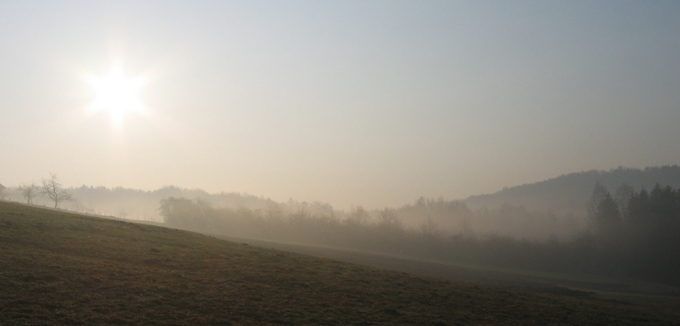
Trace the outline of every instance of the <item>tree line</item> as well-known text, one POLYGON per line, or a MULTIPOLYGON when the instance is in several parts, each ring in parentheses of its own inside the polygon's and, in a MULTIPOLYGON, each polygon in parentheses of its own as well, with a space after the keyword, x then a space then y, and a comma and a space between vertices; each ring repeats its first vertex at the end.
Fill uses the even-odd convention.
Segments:
POLYGON ((644 187, 651 190, 657 182, 676 188, 680 187, 680 166, 674 165, 648 167, 641 169, 619 167, 615 169, 606 170, 594 170, 572 173, 534 183, 505 188, 500 191, 490 194, 471 196, 465 200, 471 209, 475 210, 485 206, 491 208, 499 207, 505 203, 510 203, 523 206, 532 210, 546 211, 550 210, 558 214, 565 214, 584 215, 594 184, 599 183, 613 191, 623 184, 633 185, 638 190, 644 187))
POLYGON ((602 185, 596 184, 587 208, 589 226, 566 240, 554 236, 540 240, 514 237, 497 233, 475 234, 470 226, 475 219, 496 214, 500 216, 509 210, 514 214, 528 211, 511 206, 493 213, 487 211, 473 212, 462 202, 420 199, 413 204, 397 209, 387 208, 375 211, 368 211, 359 206, 339 217, 330 206, 326 210, 303 203, 292 210, 285 211, 283 205, 271 201, 265 209, 231 208, 215 208, 205 200, 180 197, 168 197, 160 201, 160 212, 168 226, 206 233, 245 237, 272 241, 291 242, 345 248, 444 261, 562 273, 583 273, 638 278, 680 285, 680 216, 680 190, 657 185, 650 191, 643 189, 637 191, 625 184, 613 195, 602 185), (465 217, 456 219, 457 232, 451 233, 443 232, 437 214, 446 214, 465 217), (417 213, 429 212, 427 218, 416 228, 405 227, 403 218, 417 213))
MULTIPOLYGON (((41 185, 37 185, 34 183, 20 185, 17 189, 27 204, 33 204, 33 200, 40 196, 46 197, 54 203, 54 208, 58 208, 58 205, 63 202, 72 201, 74 198, 71 193, 64 188, 57 174, 53 173, 49 173, 49 178, 42 178, 41 185)), ((7 195, 3 195, 3 199, 7 195)))
POLYGON ((613 196, 606 188, 598 184, 594 189, 588 210, 591 223, 591 232, 594 238, 597 251, 601 257, 598 268, 611 273, 620 273, 625 275, 678 282, 680 274, 680 189, 675 189, 670 186, 663 187, 658 184, 648 191, 644 188, 638 191, 625 184, 618 189, 613 196))

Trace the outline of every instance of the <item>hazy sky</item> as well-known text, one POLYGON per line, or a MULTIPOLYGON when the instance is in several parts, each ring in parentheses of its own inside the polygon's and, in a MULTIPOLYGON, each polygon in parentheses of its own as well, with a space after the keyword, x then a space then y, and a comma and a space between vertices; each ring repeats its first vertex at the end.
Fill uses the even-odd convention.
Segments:
POLYGON ((680 1, 116 1, 0 1, 0 6, 0 183, 9 186, 36 181, 55 171, 66 185, 120 186, 150 190, 169 185, 219 192, 244 192, 280 200, 326 201, 337 208, 399 206, 423 196, 456 199, 584 170, 680 164, 680 1), (147 83, 139 90, 144 112, 127 114, 118 124, 106 112, 92 110, 95 92, 88 80, 106 75, 118 63, 127 77, 141 76, 147 83))

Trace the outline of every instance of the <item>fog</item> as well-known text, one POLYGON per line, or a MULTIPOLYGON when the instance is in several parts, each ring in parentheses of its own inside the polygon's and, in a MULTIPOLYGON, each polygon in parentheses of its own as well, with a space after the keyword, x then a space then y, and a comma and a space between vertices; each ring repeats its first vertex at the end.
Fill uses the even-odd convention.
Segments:
MULTIPOLYGON (((366 226, 392 222, 395 227, 405 230, 418 231, 429 227, 432 232, 444 236, 459 234, 496 234, 529 239, 544 239, 554 236, 561 238, 567 238, 581 230, 583 220, 572 215, 558 216, 551 212, 533 211, 524 207, 507 203, 497 208, 490 209, 486 207, 473 211, 463 200, 428 199, 423 197, 401 206, 369 210, 359 206, 344 210, 333 208, 329 203, 298 201, 291 199, 285 202, 277 202, 267 198, 238 193, 223 193, 213 194, 197 189, 192 190, 175 187, 166 187, 153 191, 144 191, 131 189, 83 186, 65 189, 73 198, 58 204, 60 208, 82 213, 115 217, 126 219, 162 223, 167 222, 160 209, 162 200, 170 198, 182 198, 220 210, 230 211, 237 215, 251 216, 252 219, 275 218, 286 220, 293 218, 328 220, 366 226)), ((19 188, 10 188, 5 190, 6 199, 19 202, 26 202, 19 188)), ((224 231, 231 235, 240 236, 246 234, 258 238, 265 236, 251 231, 225 227, 224 231)), ((52 207, 55 203, 46 196, 38 196, 32 200, 32 204, 52 207)), ((188 225, 184 225, 183 228, 200 230, 188 225)), ((288 240, 295 241, 294 237, 288 240)), ((205 231, 210 229, 199 229, 205 231)))
MULTIPOLYGON (((187 2, 143 1, 87 2, 60 0, 38 5, 23 1, 1 1, 0 6, 0 176, 5 199, 79 212, 156 223, 194 231, 492 265, 549 270, 614 273, 668 280, 675 269, 628 254, 615 238, 640 245, 640 254, 664 245, 675 233, 674 197, 679 186, 680 138, 680 2, 472 1, 205 1, 187 2), (22 188, 41 184, 52 175, 60 182, 48 196, 25 197, 22 188), (657 273, 645 274, 631 265, 655 266, 657 273), (639 223, 641 213, 657 216, 653 223, 639 223)), ((667 259, 676 259, 674 250, 658 250, 667 259)))
MULTIPOLYGON (((144 191, 119 187, 113 188, 86 186, 65 189, 71 196, 70 200, 60 203, 60 207, 77 212, 160 223, 166 222, 161 210, 161 202, 170 198, 182 198, 199 202, 214 209, 240 212, 255 218, 275 218, 288 219, 292 217, 309 218, 366 225, 376 225, 387 223, 404 230, 422 231, 425 227, 442 236, 465 235, 487 235, 492 234, 530 240, 543 240, 553 238, 566 240, 588 229, 587 208, 591 199, 591 193, 596 184, 604 185, 614 195, 622 185, 627 185, 637 190, 652 189, 656 184, 680 188, 680 169, 676 165, 641 169, 619 168, 606 171, 591 171, 572 173, 536 183, 505 188, 493 194, 479 195, 457 200, 419 197, 411 202, 397 206, 371 210, 358 205, 347 209, 336 209, 329 203, 290 199, 281 203, 268 198, 244 193, 211 193, 198 189, 187 189, 171 186, 164 187, 154 191, 144 191)), ((6 199, 25 203, 28 199, 22 193, 20 187, 10 187, 3 192, 6 199)), ((36 190, 32 202, 37 205, 52 206, 50 198, 40 194, 42 185, 34 183, 36 190)), ((232 229, 223 231, 235 236, 242 235, 243 230, 232 229)), ((263 235, 250 234, 259 238, 263 235)))
POLYGON ((71 0, 57 0, 40 6, 21 1, 0 2, 0 88, 0 183, 10 186, 37 180, 49 171, 58 173, 68 187, 91 186, 120 187, 153 191, 169 185, 215 193, 247 192, 283 203, 290 198, 327 203, 346 211, 357 205, 371 210, 413 203, 419 197, 450 200, 499 191, 502 187, 536 182, 567 173, 624 166, 636 168, 678 163, 680 76, 679 2, 470 1, 294 1, 197 2, 131 1, 85 3, 71 0))
MULTIPOLYGON (((621 277, 636 277, 673 284, 680 284, 678 265, 670 262, 680 259, 680 247, 675 239, 680 235, 680 167, 676 166, 648 167, 644 170, 622 168, 574 173, 537 183, 507 188, 493 194, 470 197, 466 200, 427 199, 423 197, 401 206, 370 210, 357 205, 348 210, 336 209, 327 203, 290 200, 282 202, 243 193, 224 193, 212 194, 205 191, 166 187, 153 191, 98 187, 61 188, 67 199, 55 203, 54 197, 44 196, 44 185, 62 185, 56 174, 44 180, 40 187, 34 187, 36 198, 31 198, 32 204, 52 207, 53 202, 61 208, 81 213, 135 220, 213 235, 346 249, 431 260, 564 273, 587 273, 621 277), (574 206, 565 214, 560 203, 552 209, 545 203, 569 202, 574 206), (479 208, 472 208, 467 202, 473 202, 479 208)), ((27 185, 2 190, 4 200, 28 202, 27 185)))

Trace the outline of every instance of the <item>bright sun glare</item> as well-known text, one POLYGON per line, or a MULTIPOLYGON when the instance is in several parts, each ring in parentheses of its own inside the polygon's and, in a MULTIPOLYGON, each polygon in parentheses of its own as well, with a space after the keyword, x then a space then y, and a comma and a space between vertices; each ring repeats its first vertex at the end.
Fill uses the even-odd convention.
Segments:
POLYGON ((146 83, 145 78, 140 76, 132 78, 126 77, 120 65, 114 65, 108 73, 100 77, 92 76, 88 77, 88 82, 92 87, 94 91, 94 100, 90 107, 93 112, 98 112, 102 111, 110 114, 112 122, 115 126, 121 126, 126 115, 133 113, 137 114, 141 114, 145 112, 145 107, 141 101, 139 95, 140 90, 146 83))

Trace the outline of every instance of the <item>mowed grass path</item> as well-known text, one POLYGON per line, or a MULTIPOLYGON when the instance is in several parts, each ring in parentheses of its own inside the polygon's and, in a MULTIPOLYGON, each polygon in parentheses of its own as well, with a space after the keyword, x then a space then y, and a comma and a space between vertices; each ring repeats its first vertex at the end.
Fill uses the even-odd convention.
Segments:
POLYGON ((423 277, 229 242, 185 231, 79 215, 4 202, 0 202, 0 325, 368 325, 676 325, 670 317, 657 315, 641 306, 628 303, 558 296, 423 277))

